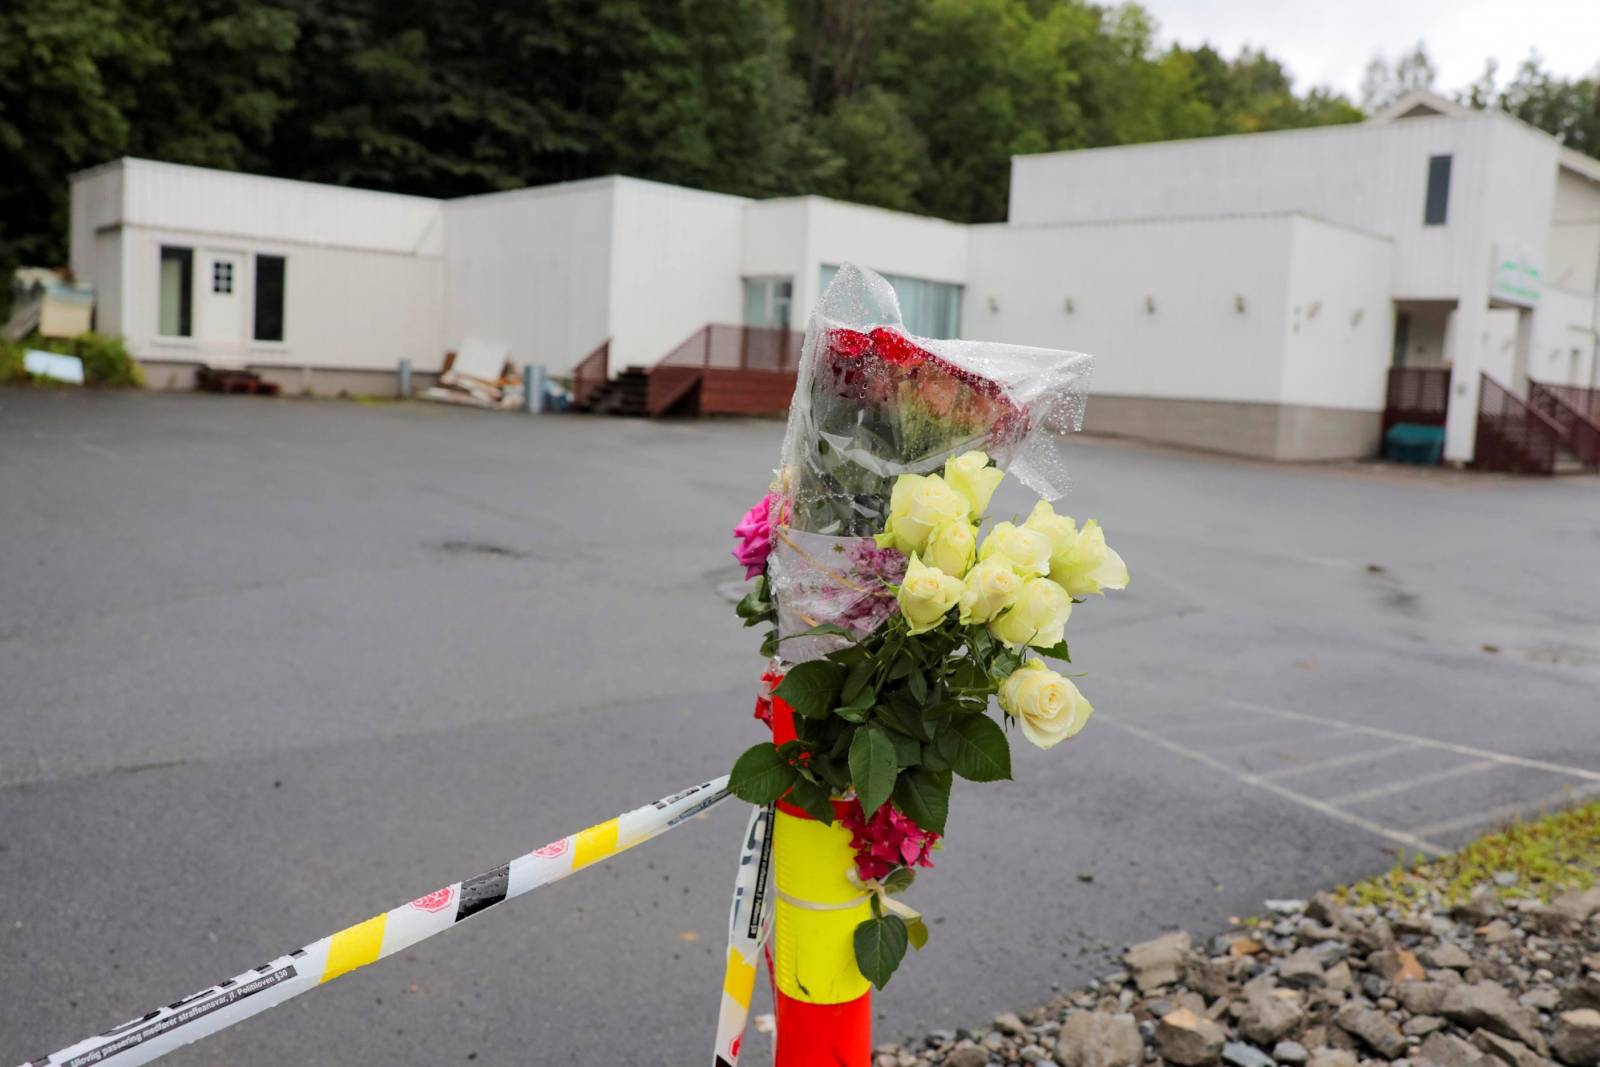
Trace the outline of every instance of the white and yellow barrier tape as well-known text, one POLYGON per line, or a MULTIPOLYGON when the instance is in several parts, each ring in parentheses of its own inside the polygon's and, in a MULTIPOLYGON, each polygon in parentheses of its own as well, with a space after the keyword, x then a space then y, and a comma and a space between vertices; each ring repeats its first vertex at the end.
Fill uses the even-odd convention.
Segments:
POLYGON ((753 808, 744 836, 730 913, 727 956, 712 1067, 737 1067, 763 948, 770 933, 773 913, 770 889, 774 812, 771 806, 753 808))
POLYGON ((312 988, 409 947, 495 905, 558 880, 659 835, 728 798, 725 776, 667 797, 551 843, 485 873, 446 886, 263 965, 20 1067, 85 1067, 104 1064, 125 1067, 147 1063, 167 1053, 262 1012, 312 988))

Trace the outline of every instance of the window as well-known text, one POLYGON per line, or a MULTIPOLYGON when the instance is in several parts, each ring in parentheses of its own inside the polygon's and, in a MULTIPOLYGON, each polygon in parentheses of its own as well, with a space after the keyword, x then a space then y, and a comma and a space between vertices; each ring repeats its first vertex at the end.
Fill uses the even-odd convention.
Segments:
POLYGON ((1451 155, 1440 155, 1429 158, 1424 224, 1429 226, 1445 225, 1447 218, 1452 159, 1451 155))
POLYGON ((192 289, 193 249, 171 246, 161 246, 160 253, 158 332, 161 336, 177 337, 190 337, 192 328, 192 289))
POLYGON ((233 290, 233 263, 219 261, 213 263, 212 291, 217 294, 231 294, 233 290))
POLYGON ((1405 366, 1410 330, 1410 314, 1404 310, 1396 313, 1392 354, 1392 366, 1401 367, 1405 366))
POLYGON ((791 325, 792 281, 789 277, 752 277, 744 279, 744 325, 788 329, 791 325))
MULTIPOLYGON (((959 336, 962 289, 961 285, 885 274, 884 278, 895 291, 906 330, 913 335, 934 338, 953 338, 959 336)), ((826 289, 838 270, 838 266, 824 265, 821 269, 819 292, 826 289)))
POLYGON ((284 334, 285 257, 272 255, 256 255, 255 260, 255 277, 253 338, 258 341, 282 342, 284 334))

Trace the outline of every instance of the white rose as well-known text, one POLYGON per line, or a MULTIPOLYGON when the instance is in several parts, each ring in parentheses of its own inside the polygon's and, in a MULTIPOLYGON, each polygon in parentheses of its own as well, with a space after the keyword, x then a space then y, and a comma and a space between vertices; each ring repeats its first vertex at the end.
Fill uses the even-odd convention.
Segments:
POLYGON ((1047 668, 1041 660, 1032 659, 1008 676, 999 689, 998 699, 1002 709, 1015 718, 1027 740, 1041 749, 1047 749, 1079 733, 1094 710, 1072 681, 1047 668))

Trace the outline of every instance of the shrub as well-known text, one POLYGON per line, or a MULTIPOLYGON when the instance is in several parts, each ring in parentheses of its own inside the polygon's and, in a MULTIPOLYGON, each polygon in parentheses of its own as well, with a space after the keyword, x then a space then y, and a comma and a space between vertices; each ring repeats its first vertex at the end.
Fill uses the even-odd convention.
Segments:
POLYGON ((25 382, 28 377, 24 364, 23 346, 0 340, 0 383, 15 382, 25 382))
POLYGON ((90 331, 71 339, 44 338, 34 334, 19 345, 0 343, 0 381, 25 381, 28 377, 23 366, 23 352, 29 348, 76 356, 83 362, 85 383, 92 386, 141 388, 145 384, 142 370, 129 354, 121 338, 90 331))

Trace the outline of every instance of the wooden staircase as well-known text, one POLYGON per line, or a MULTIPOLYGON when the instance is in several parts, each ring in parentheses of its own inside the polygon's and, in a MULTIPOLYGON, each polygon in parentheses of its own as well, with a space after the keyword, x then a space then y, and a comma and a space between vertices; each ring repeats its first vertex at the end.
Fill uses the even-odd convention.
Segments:
POLYGON ((642 417, 649 414, 648 405, 649 371, 639 366, 629 366, 612 379, 608 380, 591 392, 582 409, 594 413, 642 417))

